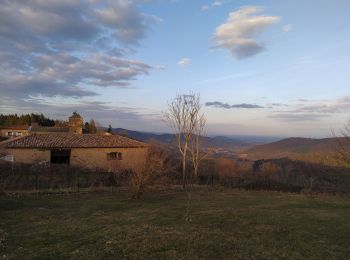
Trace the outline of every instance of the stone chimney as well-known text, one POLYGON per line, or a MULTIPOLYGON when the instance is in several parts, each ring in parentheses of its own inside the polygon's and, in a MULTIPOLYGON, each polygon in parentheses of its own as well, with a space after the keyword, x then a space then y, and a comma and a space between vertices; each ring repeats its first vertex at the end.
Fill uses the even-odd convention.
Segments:
POLYGON ((74 112, 73 112, 72 116, 69 117, 69 123, 68 121, 69 131, 70 133, 81 134, 82 134, 83 126, 83 119, 76 111, 74 112))

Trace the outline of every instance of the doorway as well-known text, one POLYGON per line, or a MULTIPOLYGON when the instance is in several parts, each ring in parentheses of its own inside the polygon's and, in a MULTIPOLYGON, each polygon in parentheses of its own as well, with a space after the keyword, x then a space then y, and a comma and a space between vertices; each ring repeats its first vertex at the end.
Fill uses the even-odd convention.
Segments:
POLYGON ((69 149, 54 149, 56 150, 51 150, 51 154, 50 161, 52 164, 70 164, 70 158, 71 150, 69 149))

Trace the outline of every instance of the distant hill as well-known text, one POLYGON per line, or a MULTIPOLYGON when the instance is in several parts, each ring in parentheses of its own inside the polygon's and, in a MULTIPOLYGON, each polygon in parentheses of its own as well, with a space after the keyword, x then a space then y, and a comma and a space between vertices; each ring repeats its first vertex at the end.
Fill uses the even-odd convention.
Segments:
POLYGON ((245 135, 228 135, 227 137, 232 139, 239 140, 244 142, 251 143, 256 145, 261 144, 265 144, 278 141, 284 139, 288 137, 274 136, 263 136, 245 135))
MULTIPOLYGON (((125 129, 121 128, 114 128, 112 132, 116 134, 127 136, 141 141, 148 142, 154 141, 158 142, 162 144, 175 144, 176 139, 174 134, 158 134, 145 132, 135 131, 125 129)), ((204 145, 207 147, 219 148, 230 149, 234 150, 246 148, 253 146, 247 142, 242 141, 233 139, 228 137, 220 136, 215 137, 204 137, 204 145)))
MULTIPOLYGON (((332 164, 330 161, 334 159, 334 155, 336 152, 339 141, 343 141, 345 144, 345 138, 331 138, 319 139, 303 138, 288 138, 275 142, 261 145, 257 145, 246 150, 241 153, 241 156, 251 160, 268 159, 288 157, 289 158, 299 160, 304 160, 318 162, 323 162, 328 160, 327 164, 332 164)), ((350 150, 350 142, 349 144, 349 152, 350 150)))

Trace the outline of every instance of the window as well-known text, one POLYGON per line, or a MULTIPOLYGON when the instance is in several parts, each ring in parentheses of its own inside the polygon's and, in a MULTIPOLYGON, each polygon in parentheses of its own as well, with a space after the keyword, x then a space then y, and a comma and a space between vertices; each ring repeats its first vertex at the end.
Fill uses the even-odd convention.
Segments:
POLYGON ((107 160, 122 160, 122 153, 120 152, 110 152, 112 153, 107 153, 107 160))

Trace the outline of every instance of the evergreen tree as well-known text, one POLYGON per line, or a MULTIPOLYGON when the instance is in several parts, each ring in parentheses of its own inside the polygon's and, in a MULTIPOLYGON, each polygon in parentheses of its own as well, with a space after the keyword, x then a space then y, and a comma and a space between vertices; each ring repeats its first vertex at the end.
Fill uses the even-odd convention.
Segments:
POLYGON ((55 121, 51 119, 46 117, 42 114, 36 114, 32 113, 30 114, 25 114, 18 116, 20 115, 14 114, 7 114, 9 115, 0 114, 0 126, 6 126, 4 127, 23 125, 30 125, 33 123, 37 123, 42 126, 53 126, 55 125, 55 121))
POLYGON ((112 133, 112 129, 113 131, 111 124, 109 124, 107 131, 108 133, 112 133))

